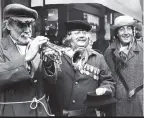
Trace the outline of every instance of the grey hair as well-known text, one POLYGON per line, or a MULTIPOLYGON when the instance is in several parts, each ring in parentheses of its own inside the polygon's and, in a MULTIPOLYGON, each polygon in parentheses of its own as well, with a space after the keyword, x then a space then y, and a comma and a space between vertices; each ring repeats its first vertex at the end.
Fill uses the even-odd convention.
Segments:
MULTIPOLYGON (((62 45, 66 46, 67 47, 71 47, 71 31, 69 31, 65 37, 64 37, 62 41, 62 45)), ((93 40, 93 39, 89 37, 89 44, 88 45, 92 46, 93 44, 96 40, 93 40)), ((97 39, 97 38, 96 37, 96 39, 97 39)))
POLYGON ((8 24, 12 25, 11 24, 13 23, 12 19, 9 18, 9 19, 4 20, 2 24, 2 37, 4 37, 10 34, 10 31, 7 27, 8 24))
POLYGON ((66 46, 67 47, 71 47, 71 32, 68 32, 66 36, 64 37, 62 41, 62 45, 66 46))

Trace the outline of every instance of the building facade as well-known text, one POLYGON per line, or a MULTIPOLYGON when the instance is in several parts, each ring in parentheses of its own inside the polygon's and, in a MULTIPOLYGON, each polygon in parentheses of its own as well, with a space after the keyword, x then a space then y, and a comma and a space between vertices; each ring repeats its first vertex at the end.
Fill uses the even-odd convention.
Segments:
POLYGON ((33 0, 1 0, 2 4, 1 5, 1 23, 4 19, 3 18, 3 11, 4 7, 8 4, 15 3, 19 3, 31 8, 35 9, 38 13, 39 14, 39 18, 38 19, 33 27, 33 36, 43 35, 48 37, 53 42, 61 46, 61 42, 64 37, 66 33, 66 29, 64 23, 69 20, 85 20, 89 22, 92 25, 91 36, 94 42, 93 44, 93 48, 98 50, 102 53, 104 53, 109 44, 109 41, 111 37, 110 32, 110 25, 113 24, 113 18, 121 14, 105 7, 102 5, 95 3, 91 3, 63 4, 47 4, 49 3, 45 1, 47 0, 37 0, 37 2, 33 2, 33 0))

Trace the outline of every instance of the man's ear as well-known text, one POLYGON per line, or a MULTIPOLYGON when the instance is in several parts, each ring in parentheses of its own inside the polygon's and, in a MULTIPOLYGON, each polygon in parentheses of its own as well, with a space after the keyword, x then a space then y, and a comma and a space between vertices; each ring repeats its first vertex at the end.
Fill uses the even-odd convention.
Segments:
POLYGON ((90 40, 91 37, 89 31, 87 35, 90 40))
POLYGON ((67 35, 71 35, 71 34, 70 30, 67 34, 67 35))
POLYGON ((6 24, 6 28, 9 30, 11 30, 11 26, 7 20, 6 24))

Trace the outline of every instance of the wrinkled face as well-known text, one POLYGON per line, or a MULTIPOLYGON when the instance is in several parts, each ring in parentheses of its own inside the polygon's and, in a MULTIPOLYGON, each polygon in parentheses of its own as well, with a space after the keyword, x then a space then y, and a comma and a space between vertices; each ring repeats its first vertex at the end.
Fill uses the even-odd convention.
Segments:
POLYGON ((117 35, 119 38, 122 44, 129 44, 133 39, 133 30, 131 26, 123 26, 118 29, 118 34, 117 35))
POLYGON ((32 22, 26 22, 24 23, 20 21, 11 20, 11 21, 8 25, 8 29, 10 30, 10 34, 13 39, 17 41, 18 44, 28 44, 29 41, 32 34, 32 22))
POLYGON ((89 43, 89 33, 87 31, 79 30, 73 30, 75 31, 71 31, 71 44, 73 48, 82 47, 87 47, 89 43))

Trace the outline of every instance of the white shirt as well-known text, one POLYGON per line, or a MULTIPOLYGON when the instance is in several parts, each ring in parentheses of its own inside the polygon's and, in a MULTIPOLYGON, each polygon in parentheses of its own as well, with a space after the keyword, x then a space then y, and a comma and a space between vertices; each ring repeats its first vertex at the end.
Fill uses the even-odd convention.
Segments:
POLYGON ((25 55, 27 46, 25 45, 18 45, 16 41, 10 36, 13 42, 16 46, 16 47, 21 55, 25 55))

